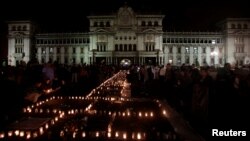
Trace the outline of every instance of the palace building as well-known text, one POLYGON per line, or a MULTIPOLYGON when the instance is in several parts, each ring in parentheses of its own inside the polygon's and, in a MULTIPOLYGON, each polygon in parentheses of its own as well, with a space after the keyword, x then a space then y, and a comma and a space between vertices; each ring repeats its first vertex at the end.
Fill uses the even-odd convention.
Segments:
POLYGON ((218 32, 163 32, 163 23, 164 15, 158 14, 141 14, 135 13, 131 7, 124 5, 115 14, 107 15, 92 15, 87 17, 89 20, 89 32, 81 33, 37 33, 35 24, 30 21, 8 21, 8 64, 14 66, 22 61, 27 62, 35 58, 41 63, 52 62, 56 61, 61 64, 88 64, 101 63, 118 65, 124 59, 128 60, 133 64, 141 65, 150 63, 160 65, 170 63, 177 66, 184 64, 208 65, 221 66, 227 63, 242 65, 246 65, 250 64, 250 18, 229 18, 221 21, 218 25, 221 30, 218 32))

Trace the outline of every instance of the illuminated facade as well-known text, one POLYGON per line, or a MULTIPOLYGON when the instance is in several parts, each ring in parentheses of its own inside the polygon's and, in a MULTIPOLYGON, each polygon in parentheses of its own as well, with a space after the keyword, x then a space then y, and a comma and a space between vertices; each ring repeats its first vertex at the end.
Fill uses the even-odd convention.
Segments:
POLYGON ((82 63, 91 64, 95 63, 118 64, 124 59, 129 59, 132 64, 143 64, 152 63, 162 65, 168 63, 175 65, 187 64, 206 65, 211 65, 220 66, 227 62, 241 65, 250 64, 250 19, 242 18, 227 19, 218 24, 222 30, 219 32, 164 32, 162 23, 164 15, 155 14, 151 15, 143 15, 135 13, 131 8, 125 5, 119 9, 117 13, 112 15, 102 15, 88 16, 89 22, 89 32, 83 33, 58 33, 38 34, 35 30, 35 25, 28 21, 13 21, 8 23, 9 32, 8 39, 8 64, 15 66, 18 62, 23 61, 27 62, 33 57, 37 58, 40 63, 45 63, 49 61, 56 62, 63 64, 82 63))

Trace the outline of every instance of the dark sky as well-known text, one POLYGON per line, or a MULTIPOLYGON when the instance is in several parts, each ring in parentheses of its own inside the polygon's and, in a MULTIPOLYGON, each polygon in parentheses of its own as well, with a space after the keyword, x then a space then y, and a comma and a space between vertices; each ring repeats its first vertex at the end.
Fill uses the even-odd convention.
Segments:
POLYGON ((5 20, 26 19, 31 19, 36 21, 45 29, 51 29, 60 31, 83 31, 87 30, 88 20, 87 22, 86 16, 92 13, 106 13, 115 12, 123 5, 125 1, 136 11, 147 12, 161 11, 167 17, 164 19, 165 29, 169 30, 174 29, 178 30, 195 29, 202 29, 200 30, 212 29, 211 25, 220 20, 227 17, 250 17, 250 10, 246 0, 239 0, 231 2, 228 0, 202 0, 198 1, 190 0, 171 0, 173 1, 165 0, 89 0, 91 1, 83 0, 79 1, 71 0, 62 0, 58 1, 54 0, 34 0, 30 1, 24 0, 9 0, 7 1, 1 0, 0 5, 1 22, 5 20))

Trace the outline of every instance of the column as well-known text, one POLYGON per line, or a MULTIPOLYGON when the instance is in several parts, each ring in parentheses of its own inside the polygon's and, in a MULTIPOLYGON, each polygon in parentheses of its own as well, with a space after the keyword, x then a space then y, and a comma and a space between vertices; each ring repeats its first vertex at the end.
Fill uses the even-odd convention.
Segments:
POLYGON ((195 63, 194 60, 194 56, 193 52, 194 54, 194 49, 193 48, 195 47, 191 47, 189 48, 190 52, 190 65, 194 64, 195 63))
POLYGON ((201 66, 203 62, 202 61, 202 47, 197 47, 198 53, 198 61, 200 66, 201 66))
POLYGON ((177 50, 176 46, 173 46, 173 60, 172 61, 173 65, 176 65, 177 63, 177 50))
POLYGON ((206 48, 206 59, 207 65, 211 65, 211 54, 210 47, 208 45, 206 48))
POLYGON ((44 48, 46 49, 46 54, 45 63, 48 63, 49 59, 49 47, 44 48))
POLYGON ((189 54, 186 53, 186 47, 181 47, 181 65, 186 62, 186 60, 185 56, 189 54))
POLYGON ((214 55, 215 53, 215 58, 214 56, 215 62, 216 67, 219 63, 219 50, 218 46, 215 46, 214 53, 215 51, 214 55))
POLYGON ((37 54, 39 63, 41 63, 42 55, 41 57, 42 53, 41 47, 38 47, 37 50, 37 54))

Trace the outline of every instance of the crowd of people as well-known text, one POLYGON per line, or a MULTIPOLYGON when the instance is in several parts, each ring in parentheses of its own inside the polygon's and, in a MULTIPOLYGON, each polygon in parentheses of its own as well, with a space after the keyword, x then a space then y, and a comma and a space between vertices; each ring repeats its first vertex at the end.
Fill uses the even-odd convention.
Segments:
POLYGON ((128 78, 132 84, 132 96, 138 96, 164 99, 177 111, 198 131, 204 136, 208 137, 211 136, 211 129, 216 128, 227 130, 233 129, 237 130, 246 130, 249 117, 247 113, 249 105, 250 83, 250 67, 233 68, 229 63, 225 63, 224 67, 218 68, 206 66, 207 67, 198 67, 182 64, 184 65, 178 67, 167 64, 163 66, 152 65, 132 66, 128 78))
POLYGON ((4 127, 5 124, 7 124, 19 116, 19 112, 21 114, 21 109, 27 105, 34 103, 39 100, 46 98, 49 92, 54 92, 53 95, 85 95, 102 82, 116 73, 119 69, 115 66, 111 65, 99 64, 90 65, 84 64, 75 64, 67 65, 59 64, 56 62, 49 62, 44 64, 40 64, 34 60, 27 63, 28 64, 22 63, 16 66, 6 66, 0 67, 1 74, 0 77, 0 83, 2 90, 2 97, 0 103, 1 112, 0 127, 4 127))
MULTIPOLYGON (((246 123, 249 117, 246 113, 249 101, 250 87, 250 67, 232 68, 230 64, 226 63, 223 68, 205 67, 197 67, 183 64, 182 66, 173 66, 170 64, 160 66, 154 65, 134 65, 123 67, 129 69, 128 80, 131 84, 131 93, 133 97, 140 97, 159 98, 164 100, 175 109, 195 128, 204 136, 210 136, 210 128, 240 128, 241 131, 247 128, 246 123)), ((0 80, 3 92, 1 100, 1 125, 6 124, 11 121, 11 117, 15 118, 20 110, 24 105, 36 102, 39 98, 43 98, 47 89, 56 90, 60 89, 59 95, 84 95, 83 91, 87 94, 89 91, 114 74, 121 68, 121 66, 98 64, 91 65, 81 64, 63 65, 56 62, 49 62, 45 64, 40 64, 36 61, 30 61, 29 63, 16 66, 10 66, 0 67, 1 71, 0 80)))

